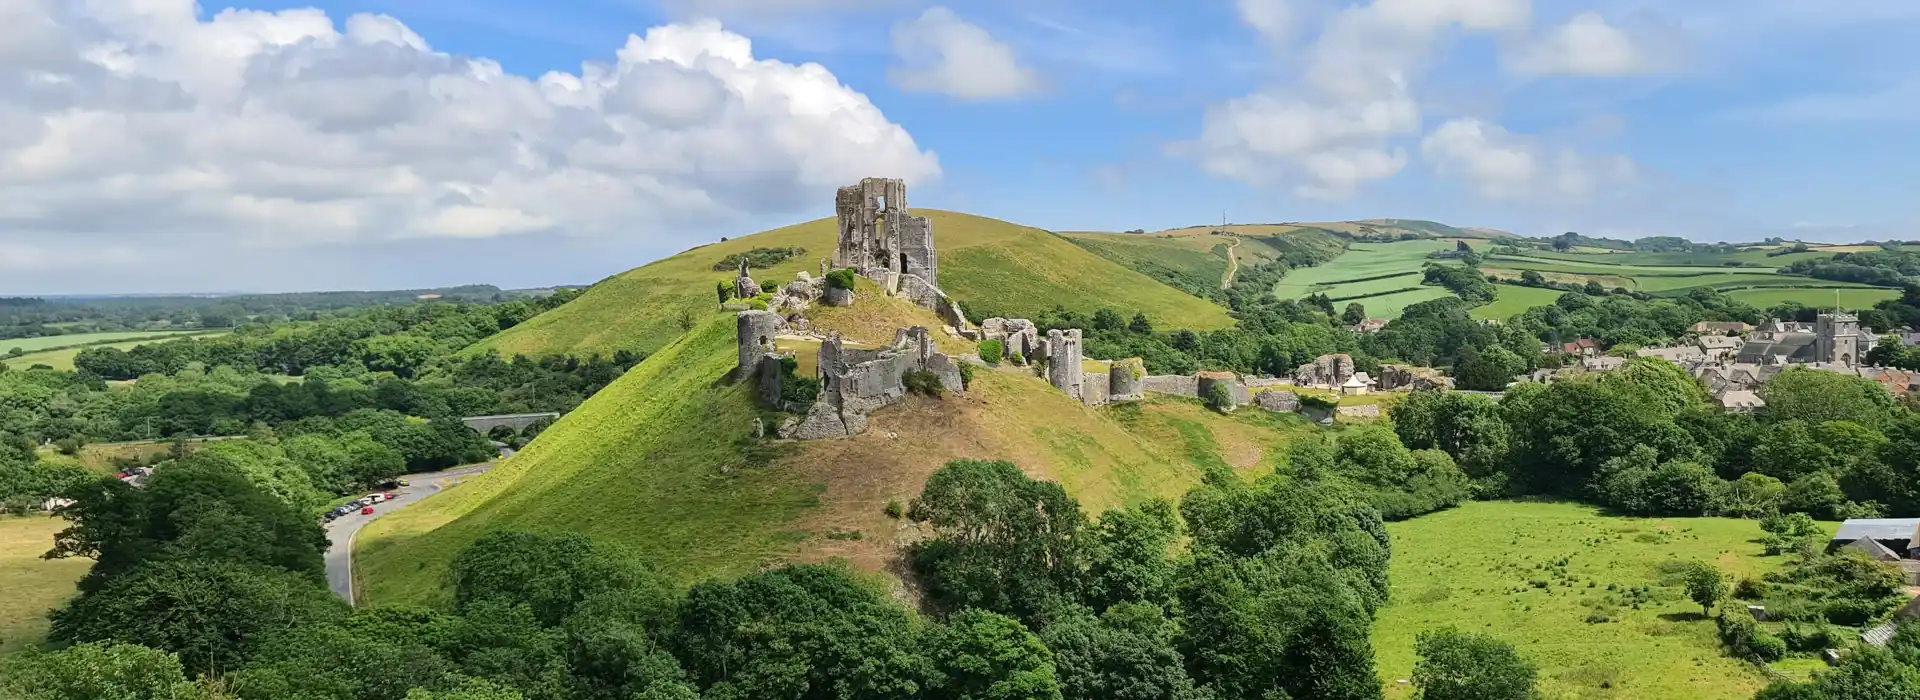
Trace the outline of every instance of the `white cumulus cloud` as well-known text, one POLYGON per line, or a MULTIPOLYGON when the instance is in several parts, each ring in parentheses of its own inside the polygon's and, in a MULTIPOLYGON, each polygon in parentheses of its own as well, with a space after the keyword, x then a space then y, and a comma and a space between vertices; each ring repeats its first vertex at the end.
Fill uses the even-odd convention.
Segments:
POLYGON ((1583 202, 1601 191, 1632 182, 1639 172, 1633 161, 1621 156, 1590 156, 1570 149, 1552 147, 1526 136, 1513 134, 1501 126, 1470 117, 1447 121, 1425 137, 1421 144, 1421 155, 1441 176, 1464 182, 1484 198, 1499 200, 1539 199, 1563 203, 1583 202))
POLYGON ((1022 64, 1011 46, 995 38, 984 29, 961 18, 948 8, 935 5, 916 18, 896 24, 892 30, 892 44, 900 63, 888 70, 889 81, 904 91, 939 93, 966 100, 986 100, 1009 99, 1033 93, 1040 88, 1040 79, 1036 72, 1022 64))
POLYGON ((229 254, 231 250, 443 237, 482 238, 537 232, 651 238, 670 245, 712 238, 692 225, 791 211, 820 203, 834 187, 869 175, 926 181, 941 173, 936 156, 822 66, 757 59, 749 40, 711 21, 662 26, 629 38, 613 60, 535 77, 510 74, 493 60, 438 52, 404 24, 385 16, 355 15, 338 24, 319 10, 200 12, 192 0, 0 0, 0 222, 10 238, 0 273, 14 272, 86 248, 229 254))
MULTIPOLYGON (((1295 194, 1315 198, 1344 198, 1368 183, 1390 177, 1403 170, 1408 158, 1399 141, 1421 133, 1421 112, 1411 90, 1433 61, 1436 45, 1448 31, 1503 32, 1525 28, 1532 16, 1529 0, 1375 0, 1371 4, 1349 8, 1330 16, 1305 54, 1298 80, 1272 85, 1254 93, 1208 107, 1198 140, 1175 145, 1174 152, 1195 156, 1206 173, 1259 185, 1290 183, 1295 194)), ((1244 21, 1273 40, 1290 31, 1297 18, 1312 6, 1277 0, 1242 0, 1238 6, 1244 21)))
POLYGON ((1584 12, 1542 34, 1508 59, 1510 67, 1518 73, 1536 76, 1565 76, 1610 77, 1656 73, 1672 69, 1679 60, 1681 40, 1675 32, 1656 25, 1644 24, 1632 32, 1612 25, 1598 12, 1584 12))

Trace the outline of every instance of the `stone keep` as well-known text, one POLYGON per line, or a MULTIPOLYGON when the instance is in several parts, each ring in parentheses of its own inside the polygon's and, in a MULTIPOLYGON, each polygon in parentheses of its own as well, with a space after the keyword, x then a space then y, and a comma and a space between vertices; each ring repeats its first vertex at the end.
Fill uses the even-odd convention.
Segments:
POLYGON ((1302 386, 1324 386, 1337 387, 1346 381, 1355 372, 1353 359, 1346 353, 1320 356, 1312 363, 1300 366, 1295 373, 1296 384, 1302 386))
POLYGON ((945 389, 957 392, 964 390, 958 362, 938 351, 924 326, 898 330, 892 346, 870 350, 847 348, 836 333, 821 343, 818 359, 821 386, 818 398, 804 418, 781 426, 780 436, 793 439, 819 439, 857 435, 867 430, 867 415, 878 409, 905 401, 905 374, 910 371, 926 371, 936 375, 945 389))
POLYGON ((736 326, 739 362, 733 378, 737 381, 742 381, 754 375, 758 370, 761 358, 775 353, 774 339, 781 328, 782 318, 777 314, 767 311, 750 310, 738 313, 736 326))
POLYGON ((868 178, 855 185, 839 188, 836 199, 839 233, 835 266, 854 268, 859 275, 878 280, 887 278, 889 273, 916 276, 931 286, 938 287, 938 267, 931 224, 927 218, 909 216, 905 182, 897 179, 868 178))
POLYGON ((1058 389, 1077 399, 1081 399, 1083 395, 1081 388, 1083 373, 1081 366, 1082 354, 1081 347, 1082 333, 1080 329, 1061 330, 1055 329, 1047 333, 1046 355, 1048 363, 1048 376, 1050 383, 1058 389))
POLYGON ((1143 360, 1139 358, 1130 358, 1113 362, 1109 370, 1108 387, 1109 400, 1114 401, 1137 400, 1144 397, 1146 376, 1143 360))

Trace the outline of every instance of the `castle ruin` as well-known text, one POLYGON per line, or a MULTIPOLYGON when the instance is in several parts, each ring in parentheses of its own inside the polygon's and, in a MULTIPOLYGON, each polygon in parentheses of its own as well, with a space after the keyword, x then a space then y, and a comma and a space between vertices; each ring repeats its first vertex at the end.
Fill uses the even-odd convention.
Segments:
POLYGON ((893 343, 889 347, 867 350, 847 347, 838 334, 831 335, 821 344, 818 357, 820 393, 804 418, 790 419, 778 429, 780 437, 792 439, 820 439, 856 435, 866 431, 869 414, 878 409, 903 402, 907 392, 906 377, 909 372, 927 372, 937 377, 944 390, 958 392, 965 389, 957 360, 937 351, 926 327, 899 329, 893 343))
POLYGON ((926 218, 910 216, 908 207, 905 182, 897 179, 865 178, 855 185, 839 188, 835 206, 839 224, 839 235, 835 261, 837 267, 852 268, 859 274, 892 287, 892 275, 912 275, 938 289, 938 267, 931 222, 926 218))

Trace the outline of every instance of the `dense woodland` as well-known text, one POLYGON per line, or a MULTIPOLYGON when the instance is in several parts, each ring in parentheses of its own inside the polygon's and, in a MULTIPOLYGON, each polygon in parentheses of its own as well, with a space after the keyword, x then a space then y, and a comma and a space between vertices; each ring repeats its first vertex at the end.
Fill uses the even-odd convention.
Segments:
POLYGON ((249 323, 269 323, 294 320, 315 320, 336 312, 383 306, 417 305, 424 297, 448 302, 489 303, 516 300, 535 300, 548 294, 544 291, 504 291, 488 284, 448 288, 366 292, 334 292, 201 296, 80 297, 0 297, 0 339, 52 336, 92 332, 167 329, 228 328, 249 323))

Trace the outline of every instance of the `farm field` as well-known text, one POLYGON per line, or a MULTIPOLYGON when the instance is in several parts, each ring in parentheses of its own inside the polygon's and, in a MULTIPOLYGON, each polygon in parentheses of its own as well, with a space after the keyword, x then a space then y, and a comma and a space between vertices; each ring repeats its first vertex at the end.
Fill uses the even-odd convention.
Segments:
POLYGON ((206 332, 197 330, 185 330, 181 331, 137 331, 89 333, 0 340, 0 354, 16 347, 27 353, 35 353, 54 349, 138 340, 154 340, 183 335, 189 335, 206 332))
POLYGON ((1837 290, 1840 305, 1844 308, 1855 309, 1868 308, 1881 301, 1898 298, 1902 295, 1899 290, 1876 288, 1831 289, 1779 287, 1764 289, 1745 289, 1726 292, 1728 296, 1763 309, 1790 301, 1810 305, 1832 305, 1837 290))
POLYGON ((1342 308, 1347 301, 1361 302, 1371 317, 1394 318, 1408 305, 1445 296, 1451 293, 1440 287, 1420 287, 1421 269, 1429 261, 1428 254, 1437 251, 1454 249, 1455 241, 1451 239, 1422 239, 1381 244, 1355 242, 1346 253, 1322 265, 1290 271, 1275 288, 1275 295, 1281 299, 1297 299, 1323 292, 1342 308))
MULTIPOLYGON (((140 345, 156 342, 156 339, 141 339, 48 350, 5 359, 4 363, 16 369, 24 369, 37 365, 46 365, 61 371, 71 371, 75 369, 73 362, 75 357, 83 350, 106 347, 127 350, 140 345)), ((215 337, 226 334, 224 331, 191 334, 195 337, 215 337)))
POLYGON ((1733 253, 1709 252, 1645 252, 1609 251, 1595 248, 1585 248, 1570 252, 1528 250, 1525 255, 1532 257, 1580 262, 1597 262, 1613 264, 1655 266, 1719 266, 1727 262, 1751 263, 1768 267, 1780 267, 1799 260, 1821 258, 1840 252, 1849 252, 1851 247, 1814 248, 1806 253, 1792 253, 1769 257, 1767 248, 1744 249, 1733 253))
POLYGON ((1415 636, 1421 631, 1451 625, 1469 632, 1488 633, 1508 642, 1539 667, 1543 695, 1550 700, 1746 700, 1767 682, 1757 669, 1721 653, 1713 624, 1661 568, 1673 562, 1709 561, 1734 578, 1758 575, 1783 565, 1783 558, 1763 556, 1756 521, 1720 518, 1630 518, 1606 516, 1593 507, 1568 502, 1471 502, 1459 508, 1387 525, 1393 544, 1390 604, 1379 613, 1374 629, 1376 663, 1391 698, 1408 699, 1410 690, 1393 682, 1411 677, 1415 636), (1647 587, 1649 599, 1637 609, 1623 601, 1620 589, 1647 587))
POLYGON ((1597 274, 1631 275, 1638 274, 1719 273, 1735 272, 1744 273, 1772 273, 1777 270, 1772 267, 1739 267, 1624 264, 1603 260, 1570 260, 1531 256, 1509 255, 1490 255, 1487 264, 1518 269, 1531 269, 1546 271, 1597 274))
POLYGON ((54 535, 70 525, 65 519, 37 515, 33 516, 0 516, 0 592, 0 652, 0 658, 41 641, 50 626, 46 613, 62 603, 75 592, 74 585, 92 565, 92 560, 83 558, 44 560, 39 557, 51 547, 54 535))
POLYGON ((1552 305, 1564 291, 1503 284, 1497 284, 1496 298, 1493 302, 1472 309, 1471 316, 1478 319, 1488 319, 1503 320, 1537 306, 1552 305))

